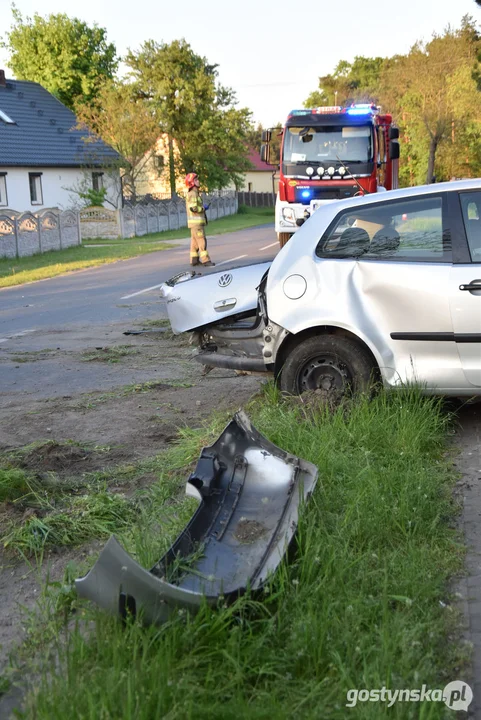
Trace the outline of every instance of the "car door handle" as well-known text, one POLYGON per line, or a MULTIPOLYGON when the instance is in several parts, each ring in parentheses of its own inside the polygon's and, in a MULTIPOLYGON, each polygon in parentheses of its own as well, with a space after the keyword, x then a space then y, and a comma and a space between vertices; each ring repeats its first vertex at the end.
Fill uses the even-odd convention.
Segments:
POLYGON ((464 284, 459 286, 459 290, 472 292, 473 291, 481 291, 481 279, 476 279, 465 285, 464 284))

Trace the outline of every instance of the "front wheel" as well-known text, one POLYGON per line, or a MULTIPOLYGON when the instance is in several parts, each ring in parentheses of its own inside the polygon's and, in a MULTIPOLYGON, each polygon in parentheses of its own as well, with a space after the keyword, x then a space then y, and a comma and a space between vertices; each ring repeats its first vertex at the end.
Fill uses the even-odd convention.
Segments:
POLYGON ((292 233, 281 232, 276 234, 277 235, 280 247, 281 249, 287 243, 292 236, 292 233))
POLYGON ((299 395, 307 391, 322 391, 329 395, 342 396, 367 391, 373 383, 373 362, 367 351, 361 348, 355 341, 341 336, 327 334, 309 338, 299 343, 290 353, 286 359, 280 375, 280 387, 282 391, 292 395, 299 395))

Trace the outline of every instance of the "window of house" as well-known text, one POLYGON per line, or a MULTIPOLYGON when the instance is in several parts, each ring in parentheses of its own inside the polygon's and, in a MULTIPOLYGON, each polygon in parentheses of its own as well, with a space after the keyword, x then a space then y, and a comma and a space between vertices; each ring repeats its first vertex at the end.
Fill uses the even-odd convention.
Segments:
POLYGON ((481 191, 468 192, 461 193, 461 203, 463 214, 463 218, 471 256, 473 262, 481 262, 481 191))
POLYGON ((252 192, 253 190, 253 184, 254 183, 250 182, 248 184, 248 192, 252 192))
POLYGON ((29 173, 29 181, 31 204, 34 205, 39 205, 43 204, 43 199, 41 177, 42 173, 29 173))
POLYGON ((452 258, 450 232, 443 226, 443 199, 439 196, 429 196, 421 199, 405 199, 349 209, 340 214, 319 242, 316 251, 317 257, 328 258, 374 260, 386 259, 413 262, 451 262, 452 258))
POLYGON ((93 172, 92 175, 92 184, 93 190, 98 192, 99 191, 103 188, 103 173, 101 172, 93 172))
POLYGON ((6 183, 6 173, 0 173, 0 206, 7 206, 8 204, 7 190, 6 183))

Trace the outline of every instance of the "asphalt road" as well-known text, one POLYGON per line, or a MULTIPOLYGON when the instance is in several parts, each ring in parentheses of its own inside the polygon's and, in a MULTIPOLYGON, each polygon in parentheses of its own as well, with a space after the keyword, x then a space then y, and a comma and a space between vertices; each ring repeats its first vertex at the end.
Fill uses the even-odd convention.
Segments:
MULTIPOLYGON (((14 338, 42 328, 50 329, 68 326, 117 322, 125 318, 126 323, 136 318, 153 316, 161 310, 160 305, 148 306, 158 298, 158 285, 172 276, 189 268, 189 239, 176 241, 175 248, 38 282, 0 290, 0 343, 10 343, 14 338)), ((208 249, 216 267, 202 270, 203 273, 214 272, 221 268, 268 261, 275 256, 278 246, 273 225, 265 225, 208 238, 208 249)))

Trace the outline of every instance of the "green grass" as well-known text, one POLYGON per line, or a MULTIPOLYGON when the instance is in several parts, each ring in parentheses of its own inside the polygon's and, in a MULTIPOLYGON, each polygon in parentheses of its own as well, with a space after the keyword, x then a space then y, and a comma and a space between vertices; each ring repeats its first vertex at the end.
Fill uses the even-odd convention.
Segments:
POLYGON ((11 502, 29 493, 30 491, 30 478, 22 469, 13 467, 7 467, 5 468, 0 468, 0 502, 11 502))
POLYGON ((105 490, 90 492, 88 487, 84 495, 70 497, 66 503, 61 496, 49 507, 45 499, 42 503, 42 510, 49 512, 44 518, 34 515, 28 518, 22 525, 13 528, 1 538, 5 548, 13 548, 23 554, 31 555, 42 552, 46 546, 76 546, 95 538, 107 538, 111 533, 127 528, 134 518, 135 508, 123 496, 109 493, 105 490))
MULTIPOLYGON (((18 285, 64 274, 69 272, 114 262, 173 247, 168 241, 189 237, 190 231, 186 228, 147 235, 140 238, 122 239, 104 239, 98 238, 84 241, 81 246, 39 254, 30 257, 11 259, 0 259, 0 288, 18 285)), ((248 212, 225 217, 208 224, 207 235, 221 234, 274 221, 274 208, 248 208, 248 212)))
MULTIPOLYGON (((144 628, 135 621, 123 626, 88 603, 76 602, 76 621, 68 634, 60 632, 55 646, 56 668, 52 673, 50 660, 45 663, 41 684, 29 695, 24 717, 54 720, 111 718, 225 719, 358 718, 369 720, 388 716, 384 703, 359 703, 355 710, 346 709, 346 691, 352 688, 437 688, 458 677, 462 653, 455 641, 456 615, 449 602, 448 580, 461 567, 463 553, 452 525, 457 510, 450 494, 455 479, 445 449, 450 420, 442 411, 439 401, 409 391, 362 400, 331 413, 282 400, 271 387, 248 411, 257 428, 279 446, 318 465, 319 484, 299 523, 296 555, 283 564, 260 597, 243 596, 230 607, 204 608, 194 617, 179 610, 165 626, 144 628)), ((218 419, 200 430, 183 430, 181 444, 148 464, 160 471, 159 481, 146 492, 132 526, 121 523, 121 539, 128 550, 147 568, 159 557, 188 515, 188 507, 178 501, 178 493, 201 446, 212 442, 223 425, 218 419)), ((389 718, 445 718, 441 703, 398 703, 389 710, 389 718)))

